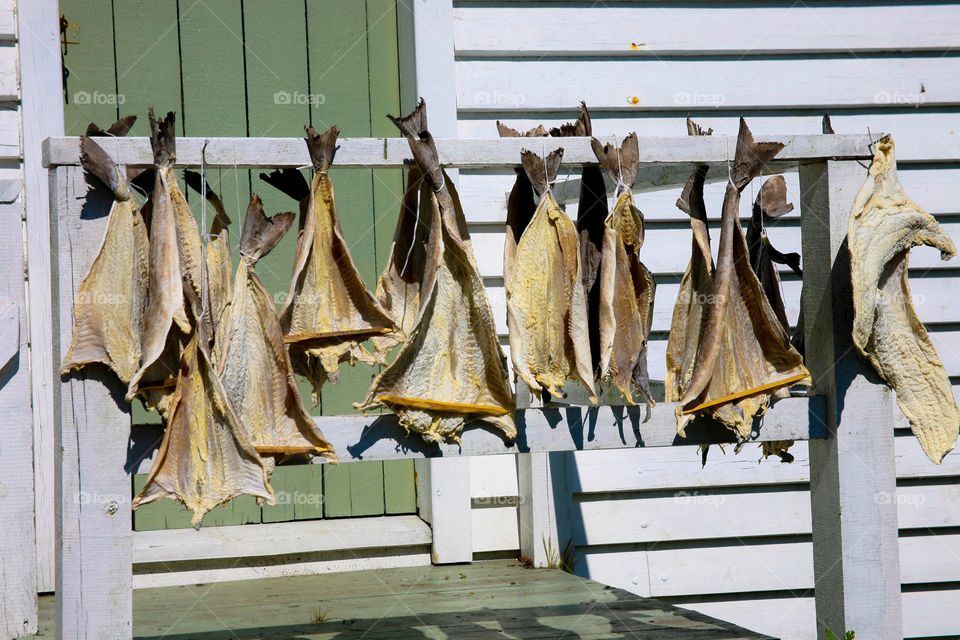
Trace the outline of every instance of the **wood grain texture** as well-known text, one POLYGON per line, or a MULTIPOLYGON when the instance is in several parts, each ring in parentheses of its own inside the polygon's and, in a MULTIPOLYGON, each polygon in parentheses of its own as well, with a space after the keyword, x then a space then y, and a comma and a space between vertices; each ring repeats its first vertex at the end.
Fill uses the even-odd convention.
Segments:
POLYGON ((55 408, 54 389, 58 383, 52 347, 54 340, 52 318, 54 311, 51 298, 51 211, 49 172, 43 168, 40 145, 44 138, 64 132, 64 108, 62 100, 61 65, 58 42, 57 8, 49 3, 23 3, 18 7, 20 64, 22 104, 18 112, 22 117, 23 163, 22 172, 26 224, 29 328, 30 348, 31 397, 33 410, 33 454, 36 495, 35 505, 36 527, 37 586, 40 591, 53 590, 55 582, 54 553, 55 536, 54 513, 54 412, 55 408))
POLYGON ((897 506, 891 498, 897 494, 893 431, 894 395, 851 349, 850 329, 853 317, 850 290, 849 254, 845 243, 850 204, 866 176, 858 163, 830 161, 805 165, 800 170, 803 244, 806 361, 819 393, 826 395, 828 438, 810 444, 811 497, 813 524, 813 550, 819 638, 828 630, 857 629, 857 633, 879 639, 902 638, 897 506))
MULTIPOLYGON (((55 445, 56 527, 57 536, 56 577, 58 638, 123 638, 132 636, 131 514, 128 476, 124 468, 131 420, 122 385, 106 368, 90 367, 55 386, 55 445)), ((62 168, 54 172, 51 183, 51 199, 55 202, 54 239, 51 255, 58 257, 53 284, 56 307, 53 358, 59 363, 61 347, 71 344, 73 309, 76 293, 100 246, 107 219, 101 212, 108 210, 112 195, 101 188, 89 190, 82 170, 62 168)))

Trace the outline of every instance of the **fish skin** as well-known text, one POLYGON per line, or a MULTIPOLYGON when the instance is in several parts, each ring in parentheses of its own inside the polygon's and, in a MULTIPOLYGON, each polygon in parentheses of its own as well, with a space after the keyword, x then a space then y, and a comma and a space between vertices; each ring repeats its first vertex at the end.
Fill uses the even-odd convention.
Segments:
POLYGON ((72 344, 62 363, 60 371, 63 375, 94 362, 103 363, 112 369, 125 384, 129 383, 139 367, 143 347, 144 313, 147 300, 148 257, 150 252, 147 231, 140 210, 125 177, 102 149, 89 136, 81 137, 81 163, 113 192, 114 197, 101 247, 79 289, 74 307, 74 328, 72 344))
MULTIPOLYGON (((241 259, 237 270, 232 298, 219 329, 215 345, 214 362, 218 363, 218 374, 241 422, 250 434, 254 445, 275 448, 297 448, 312 447, 315 455, 323 455, 331 462, 337 462, 337 456, 303 405, 284 342, 274 303, 255 271, 256 262, 272 249, 291 225, 295 217, 293 213, 281 213, 266 219, 259 196, 253 195, 248 209, 241 240, 241 259)), ((264 456, 269 473, 274 468, 274 456, 264 456)))
POLYGON ((907 275, 909 251, 913 246, 924 245, 938 248, 944 261, 957 255, 953 241, 934 218, 906 195, 897 175, 893 138, 886 137, 877 143, 867 179, 857 195, 848 224, 848 235, 854 308, 853 341, 859 351, 896 393, 898 403, 926 455, 937 465, 954 448, 960 424, 960 415, 948 376, 924 327, 913 308, 907 275))
MULTIPOLYGON (((517 436, 513 413, 515 405, 505 358, 499 344, 493 315, 469 240, 460 201, 447 175, 440 169, 435 146, 426 126, 426 106, 422 98, 414 111, 403 118, 389 117, 405 134, 423 179, 418 192, 414 180, 410 180, 394 240, 407 239, 407 248, 417 226, 408 219, 414 207, 413 194, 419 194, 420 228, 429 228, 430 249, 423 250, 414 270, 410 264, 405 287, 396 287, 399 296, 410 295, 418 308, 416 324, 406 335, 393 362, 374 379, 363 402, 354 404, 356 409, 365 411, 377 407, 391 408, 407 431, 417 432, 428 442, 452 441, 458 443, 464 426, 479 420, 501 431, 508 441, 517 436)), ((400 274, 396 266, 405 252, 395 244, 388 267, 391 282, 400 274)), ((406 304, 404 297, 398 297, 393 305, 406 304)))
POLYGON ((776 390, 758 392, 693 413, 684 413, 703 403, 777 383, 798 376, 805 377, 790 384, 812 384, 801 357, 791 345, 789 337, 763 293, 760 283, 750 266, 746 240, 739 221, 740 192, 782 147, 779 143, 756 143, 742 118, 736 154, 724 199, 720 244, 710 303, 706 311, 693 375, 676 411, 679 435, 683 436, 685 427, 698 413, 711 415, 743 439, 750 437, 754 418, 764 412, 776 390))
POLYGON ((335 209, 333 186, 327 174, 339 129, 333 127, 320 137, 311 128, 307 129, 308 143, 315 170, 311 185, 311 195, 299 233, 290 288, 279 316, 294 370, 307 378, 313 386, 314 407, 318 404, 321 386, 326 382, 336 383, 339 377, 338 369, 341 362, 360 361, 371 365, 384 364, 364 349, 361 343, 372 337, 392 332, 395 326, 387 313, 367 288, 356 268, 343 235, 335 209))
POLYGON ((249 494, 272 505, 276 503, 273 491, 268 482, 268 467, 257 453, 250 434, 243 425, 228 398, 226 390, 216 374, 209 355, 200 345, 203 337, 195 333, 183 351, 176 388, 172 395, 164 436, 145 485, 132 502, 132 509, 161 498, 176 498, 193 512, 192 525, 198 529, 205 513, 239 495, 249 494))
POLYGON ((205 185, 207 202, 213 207, 215 214, 210 226, 206 251, 203 258, 206 271, 205 281, 212 315, 210 319, 212 328, 218 326, 229 303, 232 293, 232 264, 230 256, 229 231, 230 219, 226 212, 220 197, 208 184, 203 184, 199 173, 186 170, 183 173, 185 183, 202 197, 205 185))
POLYGON ((793 210, 793 205, 786 202, 786 184, 783 176, 774 176, 764 182, 753 205, 752 216, 746 234, 749 251, 751 267, 761 283, 764 293, 785 330, 789 332, 790 328, 781 294, 781 284, 776 264, 788 264, 801 278, 800 257, 797 253, 782 254, 773 247, 767 234, 764 222, 769 218, 776 218, 793 210))
POLYGON ((644 240, 643 215, 635 206, 631 189, 638 171, 639 150, 636 133, 626 137, 619 148, 610 144, 604 145, 594 137, 591 142, 595 155, 606 172, 617 176, 618 192, 615 207, 605 221, 599 278, 599 306, 598 313, 600 353, 599 357, 600 377, 604 380, 612 380, 628 405, 634 405, 633 388, 640 392, 649 407, 654 404, 650 394, 647 361, 647 345, 651 324, 656 285, 650 272, 640 260, 639 253, 644 240))
POLYGON ((562 151, 551 153, 545 160, 524 149, 522 160, 534 189, 542 194, 533 217, 520 239, 513 272, 506 284, 507 313, 511 358, 515 372, 539 399, 544 390, 554 397, 563 398, 562 386, 569 379, 578 380, 587 390, 591 404, 597 405, 597 397, 592 370, 586 306, 580 264, 579 239, 575 225, 560 208, 547 188, 559 165, 562 151))

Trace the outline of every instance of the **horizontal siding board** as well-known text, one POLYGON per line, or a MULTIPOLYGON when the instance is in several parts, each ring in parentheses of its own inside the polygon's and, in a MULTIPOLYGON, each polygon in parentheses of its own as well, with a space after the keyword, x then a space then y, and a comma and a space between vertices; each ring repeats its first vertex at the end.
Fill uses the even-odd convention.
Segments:
POLYGON ((471 508, 472 532, 472 547, 474 553, 478 553, 519 549, 518 524, 517 508, 513 506, 504 506, 500 507, 471 508))
POLYGON ((471 498, 480 499, 513 496, 518 496, 517 467, 517 456, 509 455, 502 456, 493 456, 473 457, 469 459, 470 468, 471 498))
POLYGON ((522 59, 457 61, 456 66, 457 104, 460 111, 481 111, 512 106, 522 111, 551 110, 575 106, 579 99, 589 99, 593 108, 640 111, 654 109, 687 113, 693 108, 763 109, 785 105, 822 108, 878 105, 893 102, 905 104, 948 105, 960 102, 960 86, 956 81, 958 63, 952 53, 936 59, 916 55, 890 56, 861 56, 851 55, 824 58, 726 59, 709 58, 693 63, 681 60, 553 60, 533 61, 522 59), (575 83, 579 93, 571 95, 571 82, 575 83))
POLYGON ((548 3, 524 6, 524 2, 506 6, 460 6, 454 10, 454 38, 458 56, 497 56, 592 55, 645 57, 678 54, 686 55, 792 53, 950 50, 956 46, 956 36, 960 29, 960 15, 952 5, 927 6, 920 10, 906 3, 871 12, 858 3, 851 6, 804 6, 802 11, 783 3, 773 6, 714 3, 685 3, 678 6, 646 4, 627 6, 591 6, 548 3), (744 34, 751 25, 763 25, 744 34))

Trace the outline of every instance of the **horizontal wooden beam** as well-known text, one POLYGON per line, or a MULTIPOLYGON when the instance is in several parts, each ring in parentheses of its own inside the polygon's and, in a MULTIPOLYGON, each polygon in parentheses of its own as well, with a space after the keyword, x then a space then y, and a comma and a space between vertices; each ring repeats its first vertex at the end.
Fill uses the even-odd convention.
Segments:
MULTIPOLYGON (((135 564, 301 554, 313 552, 405 547, 431 544, 431 532, 429 526, 417 516, 384 516, 373 518, 330 519, 261 524, 252 528, 246 525, 205 527, 197 531, 189 528, 138 532, 133 532, 133 560, 135 564)), ((322 495, 301 497, 321 500, 322 495)), ((302 496, 285 496, 293 501, 302 496)))
MULTIPOLYGON (((508 444, 496 433, 481 426, 468 426, 462 437, 463 445, 426 443, 418 434, 406 434, 394 415, 344 416, 317 417, 316 421, 326 437, 333 444, 341 462, 458 456, 468 456, 549 451, 566 451, 709 444, 735 442, 731 432, 718 424, 700 418, 686 428, 687 438, 680 438, 676 432, 675 403, 659 403, 651 409, 651 418, 644 423, 645 409, 641 407, 604 406, 599 407, 565 406, 523 409, 516 411, 516 421, 519 434, 515 442, 508 444)), ((801 440, 824 437, 825 408, 822 398, 813 396, 780 399, 767 411, 755 441, 801 440)))
MULTIPOLYGON (((206 166, 213 168, 237 167, 246 169, 308 166, 310 162, 305 142, 300 138, 184 138, 177 139, 177 166, 199 167, 201 163, 201 151, 206 141, 206 166)), ((527 148, 539 152, 549 152, 558 147, 564 147, 563 165, 596 164, 589 137, 572 138, 436 139, 442 165, 463 168, 487 168, 519 165, 520 149, 527 148)), ((726 165, 733 157, 736 138, 728 136, 639 138, 640 164, 688 165, 696 163, 726 165)), ((778 155, 775 165, 788 165, 815 159, 865 159, 870 157, 867 134, 857 135, 821 135, 773 136, 763 139, 783 142, 786 146, 778 155)), ((344 138, 339 141, 334 166, 342 168, 398 167, 413 164, 413 159, 406 141, 401 138, 344 138)), ((101 139, 100 144, 116 163, 131 166, 152 165, 153 159, 148 137, 101 139)), ((79 137, 52 137, 43 142, 43 160, 46 167, 79 164, 79 137)))

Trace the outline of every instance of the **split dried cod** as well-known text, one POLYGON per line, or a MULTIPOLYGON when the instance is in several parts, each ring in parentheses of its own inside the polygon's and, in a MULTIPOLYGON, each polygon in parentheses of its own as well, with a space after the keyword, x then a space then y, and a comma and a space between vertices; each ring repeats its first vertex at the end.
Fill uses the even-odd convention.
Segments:
POLYGON ((802 277, 799 254, 793 253, 783 254, 773 247, 766 232, 765 223, 769 219, 775 219, 793 210, 794 206, 786 201, 786 184, 783 176, 774 176, 766 181, 761 188, 753 205, 752 216, 746 235, 749 251, 751 267, 758 278, 765 294, 785 331, 789 332, 789 323, 781 293, 781 283, 776 265, 781 264, 787 265, 798 275, 802 277))
POLYGON ((639 252, 644 240, 643 215, 635 206, 631 189, 639 169, 639 151, 636 133, 631 133, 623 142, 620 148, 592 139, 592 148, 603 169, 617 181, 617 199, 613 210, 605 221, 599 277, 599 311, 600 375, 603 380, 612 380, 628 404, 634 405, 633 389, 639 391, 646 401, 648 408, 654 404, 650 394, 647 361, 647 344, 651 327, 656 286, 652 274, 639 259, 639 252))
POLYGON ((956 444, 960 416, 948 376, 928 336, 913 307, 907 276, 909 251, 913 246, 926 245, 939 249, 943 260, 950 260, 957 253, 953 241, 931 215, 907 197, 897 175, 893 139, 886 137, 876 144, 867 180, 857 194, 849 221, 848 236, 855 315, 853 333, 854 344, 896 393, 898 403, 927 456, 938 465, 956 444))
MULTIPOLYGON (((412 292, 419 309, 417 319, 398 352, 395 360, 373 381, 364 402, 353 405, 361 410, 387 406, 397 414, 400 424, 432 442, 447 440, 458 443, 464 425, 480 420, 500 430, 508 440, 517 436, 513 416, 514 404, 506 363, 498 341, 492 312, 469 242, 464 238, 465 222, 460 204, 439 164, 434 142, 426 128, 425 104, 422 99, 413 114, 392 121, 404 132, 428 189, 420 189, 420 223, 408 221, 412 205, 402 212, 396 236, 409 242, 419 229, 424 229, 430 249, 422 251, 416 263, 406 261, 395 245, 389 268, 397 293, 412 292), (410 275, 407 280, 394 279, 396 274, 405 273, 404 264, 410 275)), ((405 300, 397 297, 397 305, 405 300)))
POLYGON ((591 404, 598 404, 592 374, 586 310, 580 266, 580 255, 576 228, 551 195, 548 184, 555 179, 562 155, 562 149, 557 149, 544 159, 527 150, 522 150, 522 164, 535 191, 541 195, 534 216, 520 238, 517 248, 516 259, 510 279, 506 282, 507 316, 512 364, 517 374, 539 399, 543 390, 558 398, 564 397, 562 388, 567 379, 577 379, 587 389, 591 404))
POLYGON ((229 227, 231 221, 225 210, 221 199, 208 183, 204 184, 200 174, 186 169, 183 175, 187 185, 203 197, 205 195, 207 202, 213 207, 215 214, 210 227, 204 259, 206 274, 205 281, 210 301, 212 327, 218 327, 229 304, 232 293, 231 273, 232 267, 229 243, 229 227))
POLYGON ((124 175, 100 146, 85 135, 81 140, 81 164, 112 191, 114 196, 103 241, 96 257, 79 289, 74 309, 74 331, 72 344, 61 365, 61 375, 94 362, 102 363, 111 368, 124 383, 129 383, 139 368, 143 342, 144 312, 147 301, 148 256, 150 252, 147 231, 138 205, 124 175))
POLYGON ((253 439, 234 410, 223 384, 217 376, 209 354, 203 347, 204 331, 193 334, 183 351, 178 379, 170 404, 165 433, 146 483, 132 503, 133 509, 158 499, 170 497, 180 501, 193 512, 192 525, 198 529, 205 512, 239 495, 248 494, 274 505, 274 494, 268 483, 268 468, 255 449, 253 439))
POLYGON ((247 429, 258 452, 266 458, 268 469, 272 471, 273 457, 295 454, 323 455, 333 462, 337 460, 332 448, 304 407, 286 350, 274 302, 255 272, 256 262, 272 250, 294 222, 295 213, 281 213, 266 219, 260 198, 254 194, 247 211, 240 243, 241 256, 231 301, 217 335, 213 360, 217 363, 227 397, 235 408, 241 424, 247 429))
POLYGON ((379 362, 360 345, 366 339, 391 332, 395 327, 386 312, 366 287, 352 259, 335 211, 333 186, 327 173, 334 156, 338 127, 333 127, 322 135, 317 135, 312 127, 307 127, 307 142, 314 170, 309 204, 302 214, 290 290, 279 315, 294 370, 307 378, 313 386, 314 407, 319 401, 320 389, 327 380, 335 384, 339 378, 339 362, 359 360, 372 365, 379 362))
MULTIPOLYGON (((198 301, 201 297, 201 251, 199 230, 177 182, 173 166, 175 162, 174 114, 170 112, 163 120, 157 122, 150 108, 151 143, 157 167, 150 210, 149 237, 150 241, 148 295, 145 313, 143 350, 140 367, 128 386, 127 397, 128 402, 139 394, 147 407, 165 414, 173 392, 183 344, 194 329, 187 315, 187 298, 198 301)), ((197 307, 191 310, 193 317, 200 317, 197 307)))
MULTIPOLYGON (((515 168, 516 179, 508 198, 505 239, 503 261, 503 269, 504 281, 509 280, 516 257, 516 250, 519 239, 532 218, 536 208, 536 201, 533 188, 523 168, 515 168)), ((523 133, 509 127, 498 121, 497 126, 500 137, 542 137, 550 135, 541 124, 523 133)))
POLYGON ((739 220, 740 192, 783 147, 781 143, 755 143, 745 121, 741 118, 735 158, 724 199, 720 243, 711 299, 706 309, 693 374, 677 408, 678 432, 683 436, 685 425, 699 413, 711 415, 733 431, 742 441, 750 436, 754 418, 764 412, 777 389, 795 384, 811 384, 809 374, 762 290, 761 284, 750 267, 747 245, 739 220))
MULTIPOLYGON (((697 166, 686 184, 676 204, 678 208, 689 216, 692 233, 692 255, 682 279, 673 312, 666 354, 665 399, 668 403, 680 401, 692 378, 696 365, 697 350, 706 313, 707 303, 711 298, 713 289, 714 265, 711 251, 706 209, 703 197, 705 179, 709 166, 697 166)), ((711 135, 712 129, 704 130, 688 118, 687 125, 689 135, 711 135)))

